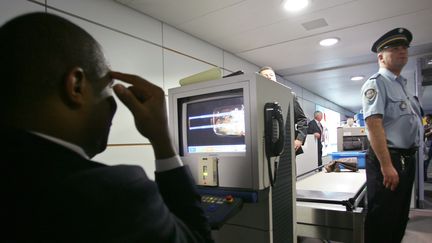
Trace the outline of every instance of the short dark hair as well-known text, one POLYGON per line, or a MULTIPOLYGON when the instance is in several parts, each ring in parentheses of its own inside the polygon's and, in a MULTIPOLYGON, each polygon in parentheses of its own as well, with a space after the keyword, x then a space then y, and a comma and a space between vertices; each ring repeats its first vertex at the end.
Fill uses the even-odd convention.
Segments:
POLYGON ((8 86, 8 91, 6 95, 2 94, 1 102, 7 105, 12 105, 20 101, 14 97, 30 101, 37 100, 38 98, 51 93, 57 92, 59 87, 70 70, 75 67, 81 67, 89 80, 94 80, 97 76, 101 75, 101 68, 106 67, 102 52, 99 45, 95 39, 83 29, 69 21, 61 17, 51 14, 39 12, 18 16, 0 27, 0 72, 4 81, 8 86))
POLYGON ((265 70, 270 70, 274 72, 274 70, 269 66, 265 66, 261 68, 260 67, 259 73, 260 73, 265 70))

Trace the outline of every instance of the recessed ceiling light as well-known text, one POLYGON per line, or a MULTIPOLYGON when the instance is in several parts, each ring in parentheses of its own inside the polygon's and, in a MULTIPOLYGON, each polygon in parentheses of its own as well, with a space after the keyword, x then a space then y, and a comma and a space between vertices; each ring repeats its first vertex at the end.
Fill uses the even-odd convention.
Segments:
POLYGON ((357 81, 365 79, 364 78, 364 76, 360 75, 358 76, 352 76, 350 79, 353 81, 357 81))
POLYGON ((329 38, 321 40, 320 43, 321 46, 332 46, 339 42, 339 38, 333 37, 334 38, 329 38))
POLYGON ((427 63, 428 65, 432 65, 432 59, 430 59, 427 63))
POLYGON ((309 2, 309 0, 285 0, 284 4, 284 8, 289 11, 298 11, 302 9, 303 9, 308 6, 309 2))

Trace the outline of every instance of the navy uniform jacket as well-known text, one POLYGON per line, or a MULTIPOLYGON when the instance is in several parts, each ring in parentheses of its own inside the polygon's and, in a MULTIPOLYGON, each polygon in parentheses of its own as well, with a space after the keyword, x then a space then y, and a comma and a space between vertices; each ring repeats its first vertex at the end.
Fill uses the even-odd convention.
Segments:
POLYGON ((211 242, 210 228, 199 203, 199 197, 194 188, 194 184, 185 166, 164 172, 156 173, 156 182, 150 181, 140 166, 108 166, 88 160, 67 148, 30 133, 16 131, 0 131, 1 136, 6 145, 1 147, 1 219, 5 227, 1 237, 8 242, 211 242))

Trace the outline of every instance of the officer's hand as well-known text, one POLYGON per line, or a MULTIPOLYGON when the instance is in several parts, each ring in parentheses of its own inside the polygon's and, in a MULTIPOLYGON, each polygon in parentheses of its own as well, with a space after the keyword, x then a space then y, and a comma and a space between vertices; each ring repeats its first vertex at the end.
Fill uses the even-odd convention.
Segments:
POLYGON ((390 165, 381 166, 381 171, 383 175, 383 183, 384 187, 393 191, 396 189, 399 183, 399 176, 397 172, 391 163, 388 164, 390 165))
POLYGON ((314 135, 316 139, 320 139, 320 134, 318 133, 314 133, 314 135))
POLYGON ((113 89, 118 97, 132 113, 134 117, 136 128, 141 134, 149 139, 153 146, 156 158, 166 158, 174 155, 174 153, 169 135, 164 91, 159 87, 140 77, 135 75, 127 74, 116 72, 110 72, 111 77, 125 82, 132 85, 127 88, 121 84, 114 85, 113 89))
POLYGON ((294 147, 296 152, 299 148, 301 148, 302 144, 302 142, 301 141, 296 139, 294 142, 294 147))

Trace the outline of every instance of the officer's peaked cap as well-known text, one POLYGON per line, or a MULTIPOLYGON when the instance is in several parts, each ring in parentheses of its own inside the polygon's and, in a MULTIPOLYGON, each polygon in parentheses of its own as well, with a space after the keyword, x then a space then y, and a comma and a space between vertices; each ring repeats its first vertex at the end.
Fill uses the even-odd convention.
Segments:
POLYGON ((394 29, 389 31, 379 38, 372 46, 371 51, 376 53, 379 52, 388 47, 402 45, 409 47, 410 43, 412 39, 412 34, 408 29, 402 28, 396 28, 394 29))

